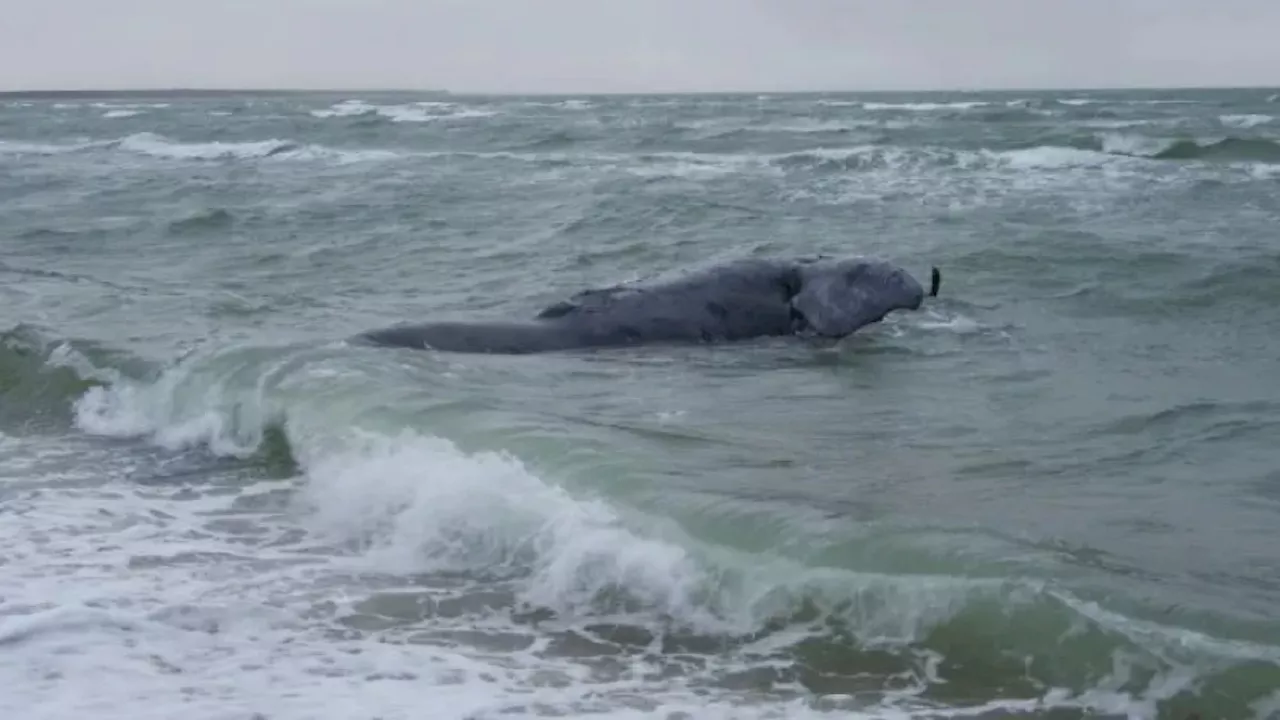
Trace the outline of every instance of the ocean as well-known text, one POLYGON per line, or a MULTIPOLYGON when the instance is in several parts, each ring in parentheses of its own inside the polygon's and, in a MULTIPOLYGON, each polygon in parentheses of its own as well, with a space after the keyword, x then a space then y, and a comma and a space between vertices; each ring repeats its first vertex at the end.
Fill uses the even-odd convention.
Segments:
POLYGON ((1280 719, 1280 90, 1246 89, 766 95, 473 96, 422 92, 5 95, 0 108, 0 711, 19 719, 358 720, 523 718, 1280 719), (791 339, 507 356, 450 354, 348 345, 356 332, 437 318, 525 318, 581 289, 672 275, 734 258, 815 254, 883 256, 924 279, 935 264, 944 278, 939 297, 826 348, 791 339))

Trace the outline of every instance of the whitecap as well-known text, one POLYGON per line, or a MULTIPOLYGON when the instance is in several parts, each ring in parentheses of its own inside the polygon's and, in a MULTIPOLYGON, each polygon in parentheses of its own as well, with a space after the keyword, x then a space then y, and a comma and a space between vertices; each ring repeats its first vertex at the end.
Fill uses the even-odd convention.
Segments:
POLYGON ((1275 120, 1274 116, 1261 114, 1226 114, 1219 117, 1219 122, 1225 126, 1241 129, 1248 129, 1271 123, 1275 120))

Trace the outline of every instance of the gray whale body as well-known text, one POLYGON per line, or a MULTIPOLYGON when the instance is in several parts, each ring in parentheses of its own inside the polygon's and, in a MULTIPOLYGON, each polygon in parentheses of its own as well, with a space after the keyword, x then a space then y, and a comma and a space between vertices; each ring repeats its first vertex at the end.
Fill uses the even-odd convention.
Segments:
MULTIPOLYGON (((634 346, 643 344, 731 342, 771 336, 844 337, 896 310, 918 310, 925 296, 923 285, 902 268, 887 261, 863 258, 836 259, 821 256, 804 259, 742 259, 696 271, 666 281, 583 290, 523 321, 445 321, 398 325, 361 333, 352 340, 359 344, 466 353, 524 354, 575 349, 634 346)), ((929 296, 937 295, 940 272, 932 267, 929 296)))

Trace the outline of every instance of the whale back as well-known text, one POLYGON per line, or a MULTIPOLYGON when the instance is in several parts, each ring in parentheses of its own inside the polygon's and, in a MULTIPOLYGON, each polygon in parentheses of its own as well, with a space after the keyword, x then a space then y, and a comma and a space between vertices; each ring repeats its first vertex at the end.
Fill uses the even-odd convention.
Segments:
POLYGON ((917 310, 924 299, 924 291, 919 282, 898 265, 874 259, 855 258, 842 260, 822 260, 802 265, 799 270, 800 288, 790 302, 813 333, 828 337, 842 337, 854 333, 863 326, 881 321, 888 312, 901 309, 917 310))
POLYGON ((787 334, 793 331, 794 321, 790 301, 799 284, 794 264, 762 259, 748 259, 686 273, 678 277, 649 283, 588 289, 547 307, 536 315, 538 321, 572 326, 596 343, 613 344, 619 340, 671 341, 675 340, 718 341, 787 334))

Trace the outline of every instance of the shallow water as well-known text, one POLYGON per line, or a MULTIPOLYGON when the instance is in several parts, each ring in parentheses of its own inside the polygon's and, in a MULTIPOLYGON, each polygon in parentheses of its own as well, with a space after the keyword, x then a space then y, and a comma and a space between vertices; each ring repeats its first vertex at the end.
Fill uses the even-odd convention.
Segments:
POLYGON ((1275 718, 1280 711, 1280 557, 1272 543, 1280 514, 1277 272, 1280 268, 1280 109, 1274 90, 868 96, 483 97, 277 95, 0 99, 0 648, 1 707, 22 717, 381 718, 611 717, 978 717, 1275 718), (922 277, 936 264, 945 278, 938 300, 824 350, 778 339, 734 345, 484 357, 346 347, 350 334, 408 319, 526 315, 575 291, 742 256, 817 253, 887 255, 922 277))

